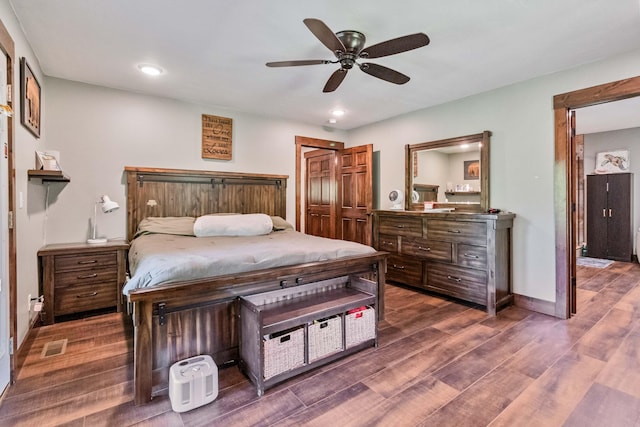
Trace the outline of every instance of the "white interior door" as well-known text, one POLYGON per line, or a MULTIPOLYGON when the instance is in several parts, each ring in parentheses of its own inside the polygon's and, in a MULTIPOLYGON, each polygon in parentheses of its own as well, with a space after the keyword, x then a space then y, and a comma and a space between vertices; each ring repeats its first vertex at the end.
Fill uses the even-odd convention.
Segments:
MULTIPOLYGON (((0 117, 0 206, 0 321, 0 392, 4 391, 10 380, 10 357, 9 336, 10 322, 9 299, 9 259, 8 220, 9 193, 8 188, 8 159, 7 155, 8 139, 8 118, 3 113, 0 117)), ((7 104, 6 94, 7 78, 7 65, 6 56, 0 52, 0 104, 7 104)))

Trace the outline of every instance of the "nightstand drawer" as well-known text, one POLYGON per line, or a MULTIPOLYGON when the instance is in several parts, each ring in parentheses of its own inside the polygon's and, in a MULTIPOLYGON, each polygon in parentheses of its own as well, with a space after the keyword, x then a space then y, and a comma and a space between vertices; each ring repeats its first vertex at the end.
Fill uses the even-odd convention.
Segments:
POLYGON ((112 283, 99 283, 65 288, 61 289, 56 289, 55 302, 55 314, 60 315, 116 306, 116 286, 112 283))
POLYGON ((55 274, 55 286, 56 292, 61 289, 72 287, 79 287, 81 286, 107 282, 113 287, 117 280, 117 271, 112 268, 106 269, 102 269, 86 270, 82 270, 60 273, 55 274))
POLYGON ((58 272, 82 269, 88 269, 110 266, 115 266, 117 263, 117 256, 116 252, 113 251, 109 252, 103 252, 78 255, 61 255, 55 256, 55 271, 58 272))

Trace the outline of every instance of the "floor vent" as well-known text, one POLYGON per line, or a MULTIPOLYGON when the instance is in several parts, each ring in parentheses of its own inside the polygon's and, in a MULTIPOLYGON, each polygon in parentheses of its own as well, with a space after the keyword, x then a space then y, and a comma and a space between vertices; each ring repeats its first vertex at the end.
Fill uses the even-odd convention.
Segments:
POLYGON ((40 358, 45 358, 60 355, 65 353, 68 339, 61 339, 63 340, 52 341, 45 344, 40 358))

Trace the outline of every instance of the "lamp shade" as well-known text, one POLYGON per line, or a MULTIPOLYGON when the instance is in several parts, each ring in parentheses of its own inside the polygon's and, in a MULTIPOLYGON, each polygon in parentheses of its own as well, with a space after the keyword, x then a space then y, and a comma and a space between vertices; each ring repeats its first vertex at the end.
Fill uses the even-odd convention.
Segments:
POLYGON ((103 213, 108 213, 113 211, 119 209, 119 205, 118 203, 111 200, 108 195, 103 195, 102 198, 101 206, 103 213))
POLYGON ((94 213, 92 227, 92 237, 87 240, 87 243, 92 244, 99 244, 106 243, 107 239, 103 237, 97 237, 97 207, 99 204, 103 213, 109 213, 119 209, 119 204, 111 200, 107 195, 103 195, 94 205, 94 213))

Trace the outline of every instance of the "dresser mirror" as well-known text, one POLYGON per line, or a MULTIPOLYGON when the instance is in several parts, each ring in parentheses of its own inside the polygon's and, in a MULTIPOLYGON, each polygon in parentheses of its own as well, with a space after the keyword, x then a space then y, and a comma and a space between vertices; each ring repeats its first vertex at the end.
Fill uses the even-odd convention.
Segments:
POLYGON ((491 131, 486 131, 477 134, 405 146, 405 210, 419 210, 455 208, 456 211, 486 211, 489 207, 489 150, 491 131))

